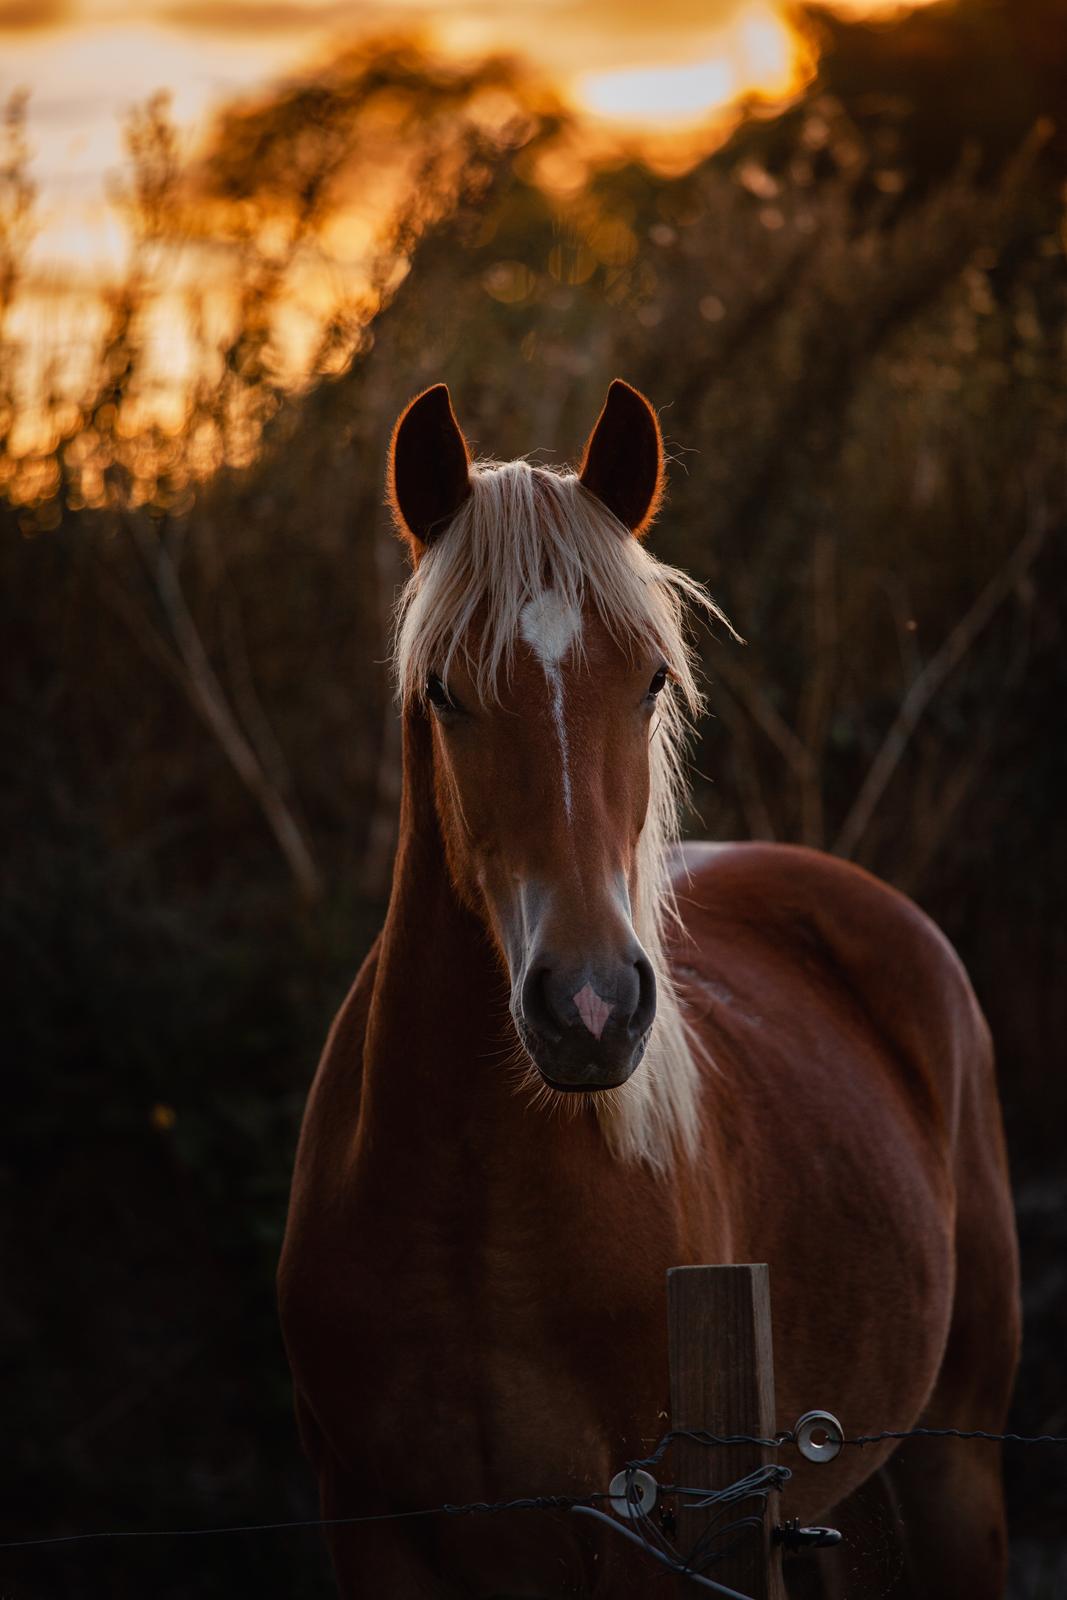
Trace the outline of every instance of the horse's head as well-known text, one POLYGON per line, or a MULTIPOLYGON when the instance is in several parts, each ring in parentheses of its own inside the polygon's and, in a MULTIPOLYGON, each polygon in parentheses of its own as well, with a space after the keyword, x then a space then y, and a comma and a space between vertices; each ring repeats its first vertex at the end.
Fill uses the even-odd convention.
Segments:
POLYGON ((676 694, 693 705, 696 695, 679 616, 683 594, 705 599, 689 580, 656 562, 638 542, 656 509, 663 485, 663 450, 655 413, 636 391, 617 381, 589 440, 579 473, 559 473, 525 463, 472 465, 443 384, 415 399, 398 423, 390 459, 390 498, 416 568, 401 606, 397 656, 402 693, 431 723, 436 805, 452 879, 463 901, 485 921, 508 969, 514 1027, 543 1079, 555 1089, 589 1091, 622 1085, 642 1060, 656 1013, 662 911, 667 892, 664 848, 675 805, 676 758, 683 711, 676 694))

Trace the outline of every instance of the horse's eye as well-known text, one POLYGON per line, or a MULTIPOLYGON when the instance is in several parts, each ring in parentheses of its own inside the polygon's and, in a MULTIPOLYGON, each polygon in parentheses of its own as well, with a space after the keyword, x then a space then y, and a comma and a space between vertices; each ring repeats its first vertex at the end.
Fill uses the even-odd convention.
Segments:
POLYGON ((442 680, 436 674, 429 674, 426 685, 426 696, 431 705, 439 712, 457 711, 462 709, 458 702, 449 693, 442 680))
POLYGON ((655 673, 651 681, 648 692, 648 699, 654 699, 661 693, 668 679, 669 671, 667 666, 663 665, 655 673))

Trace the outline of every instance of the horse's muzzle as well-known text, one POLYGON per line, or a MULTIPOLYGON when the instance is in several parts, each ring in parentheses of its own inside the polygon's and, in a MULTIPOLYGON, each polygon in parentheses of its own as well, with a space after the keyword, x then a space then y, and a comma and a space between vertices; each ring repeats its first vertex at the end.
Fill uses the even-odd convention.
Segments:
POLYGON ((631 961, 578 967, 544 961, 531 964, 512 1010, 522 1043, 548 1085, 563 1092, 592 1092, 617 1087, 630 1077, 642 1059, 656 1011, 656 984, 652 967, 642 951, 631 961))

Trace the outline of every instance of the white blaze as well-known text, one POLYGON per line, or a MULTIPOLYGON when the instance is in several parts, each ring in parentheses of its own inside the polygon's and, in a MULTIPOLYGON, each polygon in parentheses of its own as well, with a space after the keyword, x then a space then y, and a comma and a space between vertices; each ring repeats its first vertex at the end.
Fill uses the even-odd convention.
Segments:
POLYGON ((547 589, 527 603, 520 614, 520 630, 522 637, 540 659, 552 697, 552 713, 561 755, 563 799, 568 819, 572 819, 573 801, 569 762, 569 748, 564 709, 564 693, 561 663, 575 639, 580 636, 582 623, 580 610, 564 601, 555 589, 547 589))

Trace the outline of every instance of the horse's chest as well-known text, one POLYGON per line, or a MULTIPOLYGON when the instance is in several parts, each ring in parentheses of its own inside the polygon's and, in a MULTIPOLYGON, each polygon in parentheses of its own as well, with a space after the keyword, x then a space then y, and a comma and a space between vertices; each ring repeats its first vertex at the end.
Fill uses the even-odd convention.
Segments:
POLYGON ((530 1238, 467 1239, 461 1249, 448 1232, 428 1221, 401 1225, 396 1216, 346 1255, 331 1251, 332 1268, 312 1274, 321 1297, 302 1320, 310 1332, 304 1355, 291 1339, 298 1379, 319 1415, 330 1415, 345 1457, 373 1462, 376 1476, 403 1484, 406 1500, 449 1501, 569 1492, 602 1479, 611 1462, 633 1452, 635 1424, 652 1438, 666 1387, 662 1282, 658 1268, 648 1280, 607 1272, 595 1249, 579 1250, 561 1240, 555 1249, 533 1248, 530 1238))

